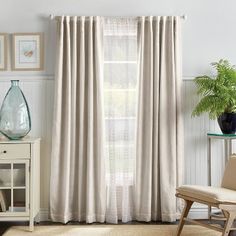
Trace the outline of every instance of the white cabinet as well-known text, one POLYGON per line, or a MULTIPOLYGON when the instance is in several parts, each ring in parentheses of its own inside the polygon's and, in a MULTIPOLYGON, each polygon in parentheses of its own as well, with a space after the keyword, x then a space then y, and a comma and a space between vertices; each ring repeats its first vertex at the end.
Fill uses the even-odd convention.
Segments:
POLYGON ((29 221, 30 231, 33 231, 35 217, 39 214, 40 206, 40 139, 26 139, 28 138, 17 141, 0 140, 0 221, 29 221))

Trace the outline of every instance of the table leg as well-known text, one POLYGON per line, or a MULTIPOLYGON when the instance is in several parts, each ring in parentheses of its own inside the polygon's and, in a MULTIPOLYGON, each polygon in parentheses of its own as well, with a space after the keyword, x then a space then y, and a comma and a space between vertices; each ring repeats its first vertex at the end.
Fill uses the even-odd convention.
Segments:
MULTIPOLYGON (((207 167, 208 175, 208 186, 211 186, 211 139, 212 138, 208 137, 207 144, 207 165, 208 169, 207 167)), ((211 208, 212 207, 208 206, 208 218, 210 221, 211 217, 211 208)))
POLYGON ((225 146, 225 164, 226 164, 232 151, 231 144, 231 140, 227 139, 224 140, 225 146))
POLYGON ((34 219, 32 218, 30 218, 29 225, 29 230, 30 232, 34 231, 34 219))
POLYGON ((232 139, 229 139, 229 155, 232 155, 232 139))

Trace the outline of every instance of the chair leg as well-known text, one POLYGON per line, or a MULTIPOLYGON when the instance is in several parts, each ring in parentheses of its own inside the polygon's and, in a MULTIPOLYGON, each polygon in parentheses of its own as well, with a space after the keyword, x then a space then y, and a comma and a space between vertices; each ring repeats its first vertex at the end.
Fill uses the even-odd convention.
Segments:
POLYGON ((193 203, 192 201, 186 200, 185 201, 185 206, 181 216, 179 224, 177 230, 176 236, 180 236, 185 222, 184 218, 187 217, 188 214, 190 209, 191 209, 191 207, 193 203))
POLYGON ((230 232, 230 230, 234 221, 236 216, 236 212, 234 211, 232 212, 223 210, 223 212, 227 219, 225 223, 225 225, 223 231, 222 236, 228 236, 230 232))

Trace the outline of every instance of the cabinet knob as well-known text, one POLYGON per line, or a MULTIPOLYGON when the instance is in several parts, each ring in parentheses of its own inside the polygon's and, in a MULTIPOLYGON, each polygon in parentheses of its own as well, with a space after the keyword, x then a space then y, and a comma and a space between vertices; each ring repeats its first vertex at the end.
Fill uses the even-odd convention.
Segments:
POLYGON ((3 152, 4 154, 8 152, 6 151, 5 149, 3 152))

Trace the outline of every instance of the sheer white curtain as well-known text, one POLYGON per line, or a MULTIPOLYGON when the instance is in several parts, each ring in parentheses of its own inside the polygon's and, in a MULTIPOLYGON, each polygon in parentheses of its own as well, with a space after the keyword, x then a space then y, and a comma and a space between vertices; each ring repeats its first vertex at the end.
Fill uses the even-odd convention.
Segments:
POLYGON ((117 223, 118 220, 125 222, 132 220, 134 212, 133 205, 133 193, 135 157, 134 154, 135 146, 135 142, 137 94, 137 20, 134 18, 106 18, 104 21, 104 85, 105 123, 106 140, 105 144, 106 156, 106 173, 107 195, 107 200, 106 221, 112 223, 117 223))

